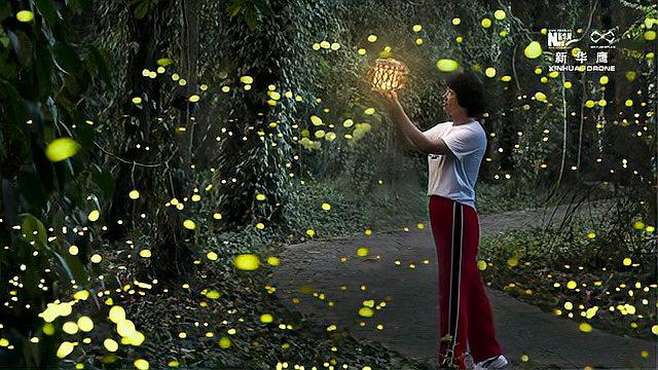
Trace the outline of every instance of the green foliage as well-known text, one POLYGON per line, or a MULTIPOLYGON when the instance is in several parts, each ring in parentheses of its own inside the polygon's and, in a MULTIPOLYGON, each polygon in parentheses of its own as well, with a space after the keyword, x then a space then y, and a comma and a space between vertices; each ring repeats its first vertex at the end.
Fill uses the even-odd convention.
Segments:
POLYGON ((20 273, 26 288, 24 299, 30 303, 30 309, 11 306, 7 312, 9 320, 25 321, 26 325, 16 328, 10 336, 10 342, 16 346, 13 356, 20 357, 25 347, 24 358, 13 358, 12 363, 38 367, 45 366, 52 361, 52 349, 47 341, 41 348, 42 353, 29 351, 29 335, 37 330, 39 323, 33 318, 51 298, 67 291, 60 288, 63 282, 76 281, 80 284, 87 285, 88 273, 86 262, 88 248, 94 244, 93 237, 84 241, 73 233, 60 231, 71 222, 89 226, 89 233, 94 235, 99 231, 87 222, 86 215, 92 209, 102 208, 100 203, 108 199, 88 193, 96 185, 92 176, 93 169, 86 164, 93 158, 92 147, 95 134, 82 117, 87 102, 86 95, 96 83, 109 83, 110 72, 102 51, 93 46, 86 47, 78 44, 71 33, 71 19, 76 13, 85 9, 85 3, 72 2, 68 7, 62 7, 53 0, 28 1, 19 8, 5 2, 0 5, 0 87, 0 119, 2 126, 0 133, 0 172, 2 176, 2 195, 3 225, 0 231, 0 244, 12 246, 2 251, 2 264, 1 277, 4 282, 20 273), (72 137, 83 147, 76 156, 60 162, 51 162, 46 158, 45 149, 50 142, 59 137, 72 137), (28 22, 19 22, 13 17, 22 8, 33 11, 34 19, 28 22), (79 254, 69 254, 69 247, 78 243, 79 254), (47 279, 43 279, 44 271, 52 270, 47 279))
MULTIPOLYGON (((576 307, 581 303, 587 308, 598 306, 601 313, 592 319, 592 323, 600 328, 612 331, 620 335, 631 335, 646 338, 651 338, 651 326, 655 321, 655 312, 651 308, 655 301, 648 305, 641 305, 624 290, 615 289, 622 285, 630 286, 640 282, 643 287, 656 282, 653 236, 644 230, 637 230, 632 227, 633 220, 642 219, 646 212, 629 198, 616 198, 612 203, 589 216, 583 215, 572 217, 567 225, 556 224, 551 227, 509 231, 503 234, 482 239, 478 259, 491 263, 483 273, 485 281, 491 282, 493 288, 499 289, 538 306, 547 311, 558 309, 565 311, 562 303, 569 301, 576 307), (609 306, 616 306, 627 302, 634 304, 642 318, 622 317, 607 310, 609 306), (565 288, 567 282, 573 280, 579 285, 580 291, 565 288), (623 263, 624 258, 631 258, 633 264, 628 266, 623 263), (631 322, 640 323, 637 328, 630 327, 631 322), (508 264, 511 259, 516 261, 516 265, 508 264), (555 287, 556 282, 562 285, 555 287)), ((644 292, 635 287, 638 295, 644 292)))

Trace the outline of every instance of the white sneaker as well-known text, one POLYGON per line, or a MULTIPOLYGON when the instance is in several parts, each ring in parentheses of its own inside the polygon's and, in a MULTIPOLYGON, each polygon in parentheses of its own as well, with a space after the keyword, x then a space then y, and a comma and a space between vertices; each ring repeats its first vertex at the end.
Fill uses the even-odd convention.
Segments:
POLYGON ((474 365, 474 360, 470 353, 466 351, 465 356, 465 364, 467 369, 473 369, 475 364, 474 365))
POLYGON ((474 370, 480 370, 501 369, 507 369, 508 361, 503 355, 499 355, 494 357, 478 362, 475 366, 474 370))

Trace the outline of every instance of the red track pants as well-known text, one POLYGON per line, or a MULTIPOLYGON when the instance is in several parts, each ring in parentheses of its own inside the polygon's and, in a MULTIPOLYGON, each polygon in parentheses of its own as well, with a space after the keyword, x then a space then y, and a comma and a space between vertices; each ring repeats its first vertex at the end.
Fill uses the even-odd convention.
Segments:
POLYGON ((477 257, 480 227, 478 214, 474 208, 441 196, 431 195, 429 201, 430 222, 438 256, 439 308, 439 339, 438 358, 441 369, 456 365, 461 369, 466 369, 464 354, 468 342, 471 355, 476 363, 502 353, 502 349, 495 337, 495 331, 490 303, 486 294, 483 281, 477 266, 477 257))

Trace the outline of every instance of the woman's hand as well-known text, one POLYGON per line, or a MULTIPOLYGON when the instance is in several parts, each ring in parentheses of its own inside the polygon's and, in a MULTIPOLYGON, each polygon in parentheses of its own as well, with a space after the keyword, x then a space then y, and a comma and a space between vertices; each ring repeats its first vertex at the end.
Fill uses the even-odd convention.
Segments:
POLYGON ((393 90, 385 91, 374 88, 373 89, 373 90, 383 97, 384 102, 386 109, 390 111, 395 108, 399 107, 399 102, 397 94, 397 92, 393 90))

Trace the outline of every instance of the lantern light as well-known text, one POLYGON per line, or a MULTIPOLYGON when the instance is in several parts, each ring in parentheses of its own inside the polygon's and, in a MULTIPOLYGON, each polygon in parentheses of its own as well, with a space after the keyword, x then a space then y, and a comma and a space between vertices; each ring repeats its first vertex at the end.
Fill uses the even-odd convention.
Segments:
POLYGON ((406 80, 406 75, 408 74, 408 70, 405 64, 394 59, 390 58, 388 59, 377 59, 374 66, 368 71, 368 76, 373 88, 382 91, 394 91, 404 87, 406 80))

